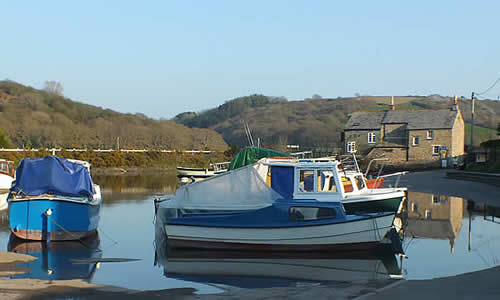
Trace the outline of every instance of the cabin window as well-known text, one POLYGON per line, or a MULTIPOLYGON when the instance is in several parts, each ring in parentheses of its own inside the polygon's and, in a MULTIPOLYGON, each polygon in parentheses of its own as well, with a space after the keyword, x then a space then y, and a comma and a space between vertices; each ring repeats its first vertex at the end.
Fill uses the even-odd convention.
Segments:
POLYGON ((299 189, 300 192, 314 192, 314 170, 300 170, 300 174, 299 189))
POLYGON ((415 146, 419 145, 419 136, 414 136, 413 139, 413 143, 412 141, 413 146, 415 146))
POLYGON ((358 189, 359 190, 363 189, 365 186, 365 184, 362 176, 360 175, 356 176, 355 177, 355 182, 358 189))
POLYGON ((433 145, 432 148, 432 155, 439 155, 439 153, 441 146, 439 145, 433 145))
POLYGON ((374 132, 369 132, 368 135, 368 143, 372 144, 375 143, 376 143, 376 136, 374 132))
POLYGON ((329 207, 291 207, 289 210, 289 219, 292 221, 310 221, 324 219, 335 218, 337 215, 336 209, 329 207))
POLYGON ((344 192, 353 192, 353 185, 351 179, 347 177, 342 177, 342 183, 344 188, 344 192))
POLYGON ((434 135, 434 131, 432 130, 428 130, 427 133, 427 139, 433 139, 434 135))
POLYGON ((333 171, 329 170, 318 170, 317 185, 318 183, 318 192, 337 192, 337 190, 334 176, 333 171))
POLYGON ((346 151, 349 153, 355 153, 356 151, 356 145, 355 141, 351 141, 346 144, 346 151))

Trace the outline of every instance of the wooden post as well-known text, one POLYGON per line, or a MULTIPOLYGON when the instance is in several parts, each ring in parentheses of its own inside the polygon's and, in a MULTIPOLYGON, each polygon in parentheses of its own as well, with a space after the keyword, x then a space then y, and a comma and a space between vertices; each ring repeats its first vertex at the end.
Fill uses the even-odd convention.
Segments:
POLYGON ((474 144, 474 111, 475 103, 474 92, 472 92, 471 97, 471 132, 471 146, 475 145, 474 144))

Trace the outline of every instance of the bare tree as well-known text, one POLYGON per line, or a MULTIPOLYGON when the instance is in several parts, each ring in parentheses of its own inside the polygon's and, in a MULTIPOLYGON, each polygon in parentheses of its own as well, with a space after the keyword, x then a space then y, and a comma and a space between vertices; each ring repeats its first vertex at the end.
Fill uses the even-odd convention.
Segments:
POLYGON ((45 81, 44 86, 44 90, 50 93, 52 93, 61 96, 63 95, 63 87, 61 83, 57 81, 52 80, 50 81, 45 81))

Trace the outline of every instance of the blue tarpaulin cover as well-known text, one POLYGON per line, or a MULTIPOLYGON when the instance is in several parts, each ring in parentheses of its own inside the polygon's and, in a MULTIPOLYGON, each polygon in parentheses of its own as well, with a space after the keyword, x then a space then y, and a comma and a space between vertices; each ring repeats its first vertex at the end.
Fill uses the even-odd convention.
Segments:
POLYGON ((80 164, 71 162, 63 158, 52 156, 48 156, 43 158, 26 158, 21 161, 16 171, 16 179, 11 191, 20 194, 25 194, 31 196, 36 196, 44 194, 53 194, 62 196, 77 197, 91 197, 93 193, 93 183, 90 175, 86 167, 80 164))

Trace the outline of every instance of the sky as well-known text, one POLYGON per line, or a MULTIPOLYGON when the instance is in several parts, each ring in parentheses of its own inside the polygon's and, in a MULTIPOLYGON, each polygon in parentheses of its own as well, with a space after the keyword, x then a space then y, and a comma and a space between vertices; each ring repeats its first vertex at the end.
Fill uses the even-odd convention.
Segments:
MULTIPOLYGON (((278 0, 228 1, 170 1, 164 0, 152 1, 1 1, 0 80, 8 79, 39 89, 49 80, 59 81, 63 86, 65 96, 73 100, 125 113, 141 113, 156 119, 169 119, 182 112, 191 111, 197 112, 215 107, 233 98, 254 94, 285 97, 289 100, 300 100, 316 94, 326 98, 347 97, 356 95, 454 95, 470 97, 472 91, 479 93, 489 88, 500 75, 500 1, 425 1, 282 1, 278 0)), ((500 83, 481 96, 496 100, 500 95, 500 83)))

